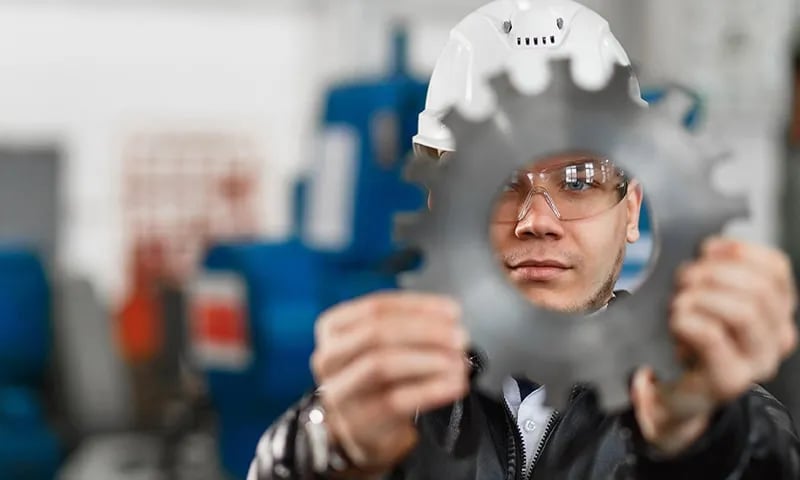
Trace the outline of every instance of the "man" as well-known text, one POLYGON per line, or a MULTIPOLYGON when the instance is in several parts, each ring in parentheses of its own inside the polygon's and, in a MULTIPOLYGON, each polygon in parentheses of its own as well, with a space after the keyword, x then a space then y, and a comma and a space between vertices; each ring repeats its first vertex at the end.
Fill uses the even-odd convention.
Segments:
MULTIPOLYGON (((715 237, 704 242, 696 260, 682 267, 677 275, 669 323, 687 371, 675 384, 663 384, 644 366, 631 380, 631 410, 618 415, 601 412, 592 387, 576 386, 565 411, 559 414, 543 406, 544 388, 527 379, 508 379, 500 402, 470 388, 470 377, 480 373, 480 360, 465 356, 470 341, 460 322, 460 307, 447 297, 409 292, 376 293, 332 308, 318 320, 312 366, 320 390, 299 402, 264 434, 249 474, 250 479, 309 478, 488 479, 554 478, 583 480, 645 478, 800 479, 800 442, 781 403, 754 384, 769 379, 798 342, 791 316, 798 305, 788 260, 778 251, 715 237)), ((643 191, 608 160, 588 152, 559 152, 515 173, 499 200, 489 229, 501 265, 527 298, 543 307, 564 311, 592 311, 613 306, 613 286, 619 274, 626 242, 636 242, 643 191)), ((427 108, 420 118, 419 150, 439 153, 455 147, 439 120, 449 104, 475 108, 492 103, 473 77, 502 66, 533 85, 545 78, 536 65, 564 56, 572 58, 576 82, 596 86, 614 63, 628 60, 600 17, 569 0, 499 1, 475 12, 455 29, 431 82, 427 108)))

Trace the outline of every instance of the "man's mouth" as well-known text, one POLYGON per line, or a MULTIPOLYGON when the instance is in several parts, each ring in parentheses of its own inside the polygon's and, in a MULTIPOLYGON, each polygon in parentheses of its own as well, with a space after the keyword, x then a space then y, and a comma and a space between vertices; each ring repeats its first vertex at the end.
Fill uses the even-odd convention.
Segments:
POLYGON ((569 271, 571 267, 561 262, 554 260, 547 259, 545 260, 527 260, 514 263, 509 265, 511 279, 517 282, 546 282, 554 280, 569 271))

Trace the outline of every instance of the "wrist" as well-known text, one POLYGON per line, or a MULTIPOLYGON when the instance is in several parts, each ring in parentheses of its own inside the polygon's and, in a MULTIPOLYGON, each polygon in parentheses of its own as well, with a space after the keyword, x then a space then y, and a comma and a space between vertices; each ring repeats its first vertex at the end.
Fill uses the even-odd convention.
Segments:
POLYGON ((309 438, 311 457, 314 472, 318 474, 334 474, 343 473, 352 469, 353 464, 344 453, 331 430, 327 414, 317 396, 309 406, 302 423, 309 438))
POLYGON ((314 473, 322 478, 375 480, 379 477, 374 473, 360 468, 351 459, 338 440, 332 428, 329 415, 322 404, 318 395, 315 395, 304 416, 302 424, 307 434, 310 446, 310 455, 314 473))

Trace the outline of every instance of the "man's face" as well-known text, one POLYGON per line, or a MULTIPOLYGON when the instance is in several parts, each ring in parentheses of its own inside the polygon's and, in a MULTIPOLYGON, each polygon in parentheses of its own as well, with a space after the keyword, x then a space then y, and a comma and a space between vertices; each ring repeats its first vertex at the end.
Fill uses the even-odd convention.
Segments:
POLYGON ((556 155, 538 161, 525 171, 527 191, 537 192, 528 196, 528 208, 509 221, 506 214, 501 214, 501 196, 490 227, 490 237, 502 267, 514 284, 533 302, 541 307, 567 312, 592 311, 605 305, 611 296, 623 262, 626 243, 635 242, 639 237, 638 223, 642 197, 641 187, 634 182, 629 183, 626 196, 619 201, 621 194, 604 204, 589 210, 591 216, 585 217, 583 211, 568 202, 571 196, 595 187, 581 182, 591 167, 582 167, 593 157, 582 154, 571 153, 556 155), (554 184, 561 182, 562 188, 566 180, 566 193, 556 193, 554 184), (548 196, 561 215, 561 220, 548 203, 548 196), (571 172, 578 171, 578 177, 570 178, 571 172), (578 165, 572 170, 564 170, 569 165, 578 165), (566 219, 572 216, 580 219, 566 219))

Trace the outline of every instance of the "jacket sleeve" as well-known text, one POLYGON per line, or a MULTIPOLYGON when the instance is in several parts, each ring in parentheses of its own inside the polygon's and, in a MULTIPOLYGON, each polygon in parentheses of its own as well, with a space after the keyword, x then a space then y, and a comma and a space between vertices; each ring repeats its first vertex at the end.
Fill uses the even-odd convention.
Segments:
POLYGON ((323 478, 314 474, 311 453, 311 446, 304 427, 303 415, 307 415, 314 398, 313 393, 305 396, 288 410, 271 425, 262 436, 257 446, 255 456, 248 471, 247 480, 313 480, 323 478))
POLYGON ((800 440, 788 412, 781 403, 761 387, 755 387, 736 401, 719 411, 706 432, 694 445, 678 457, 667 460, 661 459, 648 447, 637 428, 634 428, 634 446, 636 454, 636 478, 647 479, 711 479, 744 480, 768 479, 779 480, 800 480, 800 440))

